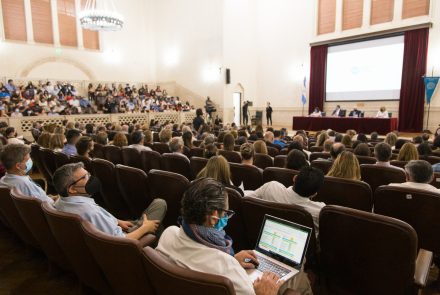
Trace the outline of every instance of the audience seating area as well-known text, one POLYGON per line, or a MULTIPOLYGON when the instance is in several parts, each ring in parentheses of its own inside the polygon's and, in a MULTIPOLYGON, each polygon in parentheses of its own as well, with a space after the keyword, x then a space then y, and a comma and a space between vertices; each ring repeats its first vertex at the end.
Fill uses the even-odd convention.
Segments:
MULTIPOLYGON (((405 181, 405 174, 400 170, 372 165, 372 158, 366 156, 361 167, 362 181, 325 176, 324 184, 313 200, 328 204, 321 212, 319 224, 319 240, 314 233, 308 247, 306 269, 319 275, 321 281, 332 294, 414 294, 425 286, 433 255, 440 253, 439 221, 440 199, 437 194, 418 190, 390 187, 388 183, 405 181)), ((151 248, 157 240, 149 234, 139 241, 112 237, 100 232, 77 216, 56 211, 48 204, 22 196, 15 190, 0 188, 0 221, 14 232, 29 247, 42 250, 51 264, 76 274, 84 288, 103 294, 172 294, 177 290, 182 294, 235 294, 231 282, 225 278, 184 269, 171 262, 151 248)), ((177 225, 180 212, 180 201, 189 184, 209 161, 200 157, 202 149, 196 147, 188 151, 189 159, 170 153, 166 145, 153 143, 153 151, 139 152, 135 149, 95 144, 94 158, 71 157, 33 144, 31 157, 45 179, 48 191, 52 190, 52 175, 57 168, 69 162, 83 162, 86 168, 102 181, 102 189, 95 201, 120 219, 136 219, 155 197, 164 199, 169 207, 162 226, 177 225)), ((237 213, 230 221, 226 231, 234 241, 233 248, 237 251, 254 248, 264 214, 268 214, 314 228, 312 215, 300 206, 275 203, 242 196, 235 190, 228 187, 229 207, 237 213)), ((232 181, 235 186, 243 185, 245 190, 255 190, 265 183, 276 180, 287 187, 293 185, 293 178, 299 171, 284 168, 286 155, 276 154, 274 158, 257 154, 254 166, 242 165, 238 152, 223 153, 230 162, 232 181)), ((330 169, 332 161, 317 159, 329 156, 319 151, 311 154, 311 165, 326 172, 330 169)), ((436 175, 433 184, 440 186, 437 180, 440 176, 436 175)))

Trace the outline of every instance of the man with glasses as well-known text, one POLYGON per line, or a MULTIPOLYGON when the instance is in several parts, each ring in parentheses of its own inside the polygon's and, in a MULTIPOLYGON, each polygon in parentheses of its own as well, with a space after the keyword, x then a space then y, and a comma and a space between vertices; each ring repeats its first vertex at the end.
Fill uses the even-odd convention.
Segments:
POLYGON ((161 199, 155 199, 144 212, 142 217, 134 222, 119 220, 103 208, 96 204, 92 196, 100 191, 101 187, 100 181, 95 177, 90 175, 84 168, 83 163, 66 164, 55 171, 53 178, 54 186, 61 197, 59 201, 55 203, 54 207, 59 211, 76 214, 80 216, 94 225, 100 230, 110 235, 118 237, 125 237, 133 239, 139 239, 148 233, 157 233, 159 226, 165 215, 167 206, 165 201, 161 199))
POLYGON ((163 232, 156 249, 179 265, 196 271, 223 276, 231 281, 237 294, 275 295, 283 283, 276 274, 269 272, 265 273, 262 278, 252 282, 245 269, 255 268, 259 263, 255 254, 252 250, 245 250, 235 254, 232 245, 232 239, 225 233, 224 228, 234 213, 228 206, 228 194, 221 183, 211 178, 201 178, 192 182, 182 198, 182 216, 180 222, 180 227, 170 226, 163 232))

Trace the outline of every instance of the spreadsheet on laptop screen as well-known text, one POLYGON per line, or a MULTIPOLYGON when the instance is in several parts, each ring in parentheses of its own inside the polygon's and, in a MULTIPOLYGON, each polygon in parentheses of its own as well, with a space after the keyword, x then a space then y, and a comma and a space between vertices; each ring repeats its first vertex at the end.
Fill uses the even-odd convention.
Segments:
POLYGON ((308 232, 301 229, 290 226, 286 224, 270 220, 266 220, 259 243, 259 248, 277 254, 298 264, 300 263, 308 240, 308 232))

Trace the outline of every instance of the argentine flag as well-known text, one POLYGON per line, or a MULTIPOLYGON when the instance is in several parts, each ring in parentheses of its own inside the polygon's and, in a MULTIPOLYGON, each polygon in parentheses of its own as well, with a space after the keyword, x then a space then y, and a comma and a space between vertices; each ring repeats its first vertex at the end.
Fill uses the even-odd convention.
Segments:
POLYGON ((303 83, 303 88, 302 90, 301 101, 304 106, 307 102, 306 93, 306 86, 307 82, 306 80, 306 76, 304 76, 303 83))

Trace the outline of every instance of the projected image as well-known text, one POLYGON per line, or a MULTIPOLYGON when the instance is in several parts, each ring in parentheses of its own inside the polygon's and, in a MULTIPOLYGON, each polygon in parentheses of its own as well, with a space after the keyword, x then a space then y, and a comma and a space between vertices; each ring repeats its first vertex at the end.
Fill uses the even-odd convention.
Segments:
POLYGON ((326 101, 345 101, 368 100, 398 100, 400 95, 404 45, 402 36, 387 38, 379 39, 329 47, 327 59, 326 96, 326 101))

